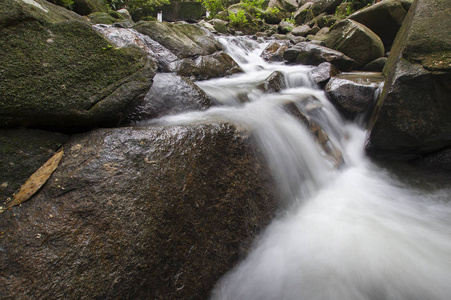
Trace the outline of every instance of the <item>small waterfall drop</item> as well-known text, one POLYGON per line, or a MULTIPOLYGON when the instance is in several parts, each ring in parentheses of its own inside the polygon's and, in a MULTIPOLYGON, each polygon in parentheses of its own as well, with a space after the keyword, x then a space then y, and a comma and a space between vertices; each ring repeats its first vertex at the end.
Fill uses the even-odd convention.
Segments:
POLYGON ((450 299, 451 295, 451 190, 449 184, 431 189, 420 179, 414 184, 402 180, 391 172, 377 166, 366 158, 363 149, 366 132, 361 127, 344 121, 322 91, 310 82, 307 74, 311 67, 267 63, 258 56, 265 45, 242 38, 221 38, 221 42, 246 73, 196 83, 219 104, 203 112, 191 112, 149 121, 139 125, 229 122, 252 133, 265 155, 286 202, 285 210, 258 238, 250 254, 219 281, 212 293, 213 300, 291 299, 377 300, 450 299), (279 92, 263 93, 258 87, 274 70, 283 73, 286 87, 279 92), (316 142, 311 129, 292 113, 294 108, 303 114, 311 124, 316 124, 327 138, 322 147, 316 142), (342 156, 342 164, 338 164, 332 158, 331 152, 342 156))

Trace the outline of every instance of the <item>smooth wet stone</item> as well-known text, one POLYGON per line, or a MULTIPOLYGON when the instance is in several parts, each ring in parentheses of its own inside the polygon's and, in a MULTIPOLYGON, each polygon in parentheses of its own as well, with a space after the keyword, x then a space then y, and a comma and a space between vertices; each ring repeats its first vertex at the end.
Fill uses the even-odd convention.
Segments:
POLYGON ((335 66, 339 69, 343 71, 348 71, 352 70, 353 66, 355 65, 355 61, 338 51, 325 47, 306 42, 301 42, 287 49, 284 53, 284 58, 288 63, 292 63, 312 65, 318 65, 324 62, 329 62, 335 66))
POLYGON ((367 113, 374 106, 375 100, 375 93, 378 88, 380 83, 384 80, 383 76, 375 74, 340 74, 330 79, 325 88, 325 92, 331 101, 344 116, 350 119, 354 119, 356 116, 367 113))
POLYGON ((0 214, 0 266, 1 272, 0 299, 50 299, 54 298, 75 299, 189 299, 195 296, 206 300, 216 281, 248 253, 252 240, 270 221, 279 205, 276 188, 264 161, 246 132, 239 132, 232 126, 225 124, 101 129, 73 137, 64 147, 65 154, 57 169, 39 192, 28 201, 0 214))

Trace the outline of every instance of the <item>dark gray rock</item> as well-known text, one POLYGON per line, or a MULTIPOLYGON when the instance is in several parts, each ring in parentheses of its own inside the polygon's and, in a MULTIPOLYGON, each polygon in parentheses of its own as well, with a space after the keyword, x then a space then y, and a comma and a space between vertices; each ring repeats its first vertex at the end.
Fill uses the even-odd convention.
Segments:
POLYGON ((275 71, 262 83, 257 86, 257 88, 267 93, 274 93, 279 92, 283 89, 286 88, 286 82, 284 77, 282 73, 278 71, 275 71))
POLYGON ((299 25, 301 25, 312 19, 314 16, 312 10, 313 2, 308 2, 303 5, 294 13, 293 18, 294 19, 296 24, 299 25))
POLYGON ((332 77, 340 73, 340 72, 335 66, 328 62, 324 62, 320 64, 315 68, 308 72, 308 74, 312 80, 314 82, 318 84, 325 84, 332 77))
POLYGON ((357 67, 361 67, 366 64, 380 57, 383 57, 385 53, 383 44, 380 38, 373 32, 365 26, 355 21, 346 19, 337 23, 331 28, 327 38, 324 40, 327 47, 334 49, 343 53, 356 61, 357 67))
POLYGON ((144 100, 127 118, 126 122, 132 122, 132 123, 159 117, 197 110, 204 110, 208 108, 212 105, 211 99, 198 87, 192 81, 185 77, 181 77, 171 73, 156 73, 152 87, 147 94, 144 100))
POLYGON ((418 0, 412 5, 396 38, 383 72, 386 77, 386 82, 382 93, 379 98, 369 126, 371 132, 366 146, 369 154, 392 159, 412 159, 450 147, 451 143, 451 69, 451 41, 448 36, 451 31, 451 23, 442 21, 450 17, 448 12, 451 8, 451 2, 436 0, 418 0))
POLYGON ((12 197, 32 174, 40 168, 47 160, 51 158, 60 147, 68 140, 69 136, 57 133, 39 130, 23 129, 0 129, 0 207, 6 199, 12 197))
POLYGON ((370 29, 380 37, 384 44, 386 51, 390 50, 396 35, 407 13, 400 1, 396 0, 385 0, 351 14, 348 18, 356 21, 364 25, 370 29))
POLYGON ((195 125, 168 127, 101 129, 75 137, 64 148, 65 154, 58 168, 39 193, 20 206, 16 206, 0 215, 0 267, 2 276, 0 282, 0 298, 5 299, 159 299, 206 299, 217 280, 248 252, 252 240, 269 222, 278 206, 273 181, 264 162, 256 151, 246 132, 239 132, 229 125, 195 125))
POLYGON ((276 41, 278 42, 273 42, 267 46, 264 50, 261 55, 261 57, 267 61, 273 61, 271 62, 278 61, 283 61, 284 59, 284 53, 290 44, 287 40, 286 42, 280 41, 276 41))
POLYGON ((334 15, 324 15, 324 16, 317 18, 316 22, 319 27, 321 28, 326 27, 330 27, 340 20, 340 18, 334 15))
POLYGON ((342 71, 350 71, 353 67, 355 65, 355 61, 340 52, 321 46, 306 42, 302 42, 291 47, 287 49, 284 53, 284 58, 288 63, 292 63, 314 65, 318 65, 324 62, 329 62, 335 66, 342 71))
POLYGON ((383 69, 387 61, 387 58, 385 57, 381 57, 367 64, 363 67, 360 69, 363 71, 378 72, 382 72, 383 69))
POLYGON ((286 34, 290 32, 294 29, 295 26, 291 23, 287 21, 281 21, 278 25, 278 32, 282 34, 286 34))
POLYGON ((330 14, 334 14, 336 10, 336 8, 344 1, 340 0, 311 0, 314 2, 312 8, 313 12, 315 16, 325 12, 326 13, 330 14))
POLYGON ((341 74, 330 79, 325 88, 326 93, 331 101, 343 115, 349 119, 353 119, 358 115, 367 113, 369 109, 373 107, 375 102, 375 93, 380 83, 384 80, 382 76, 377 76, 376 78, 366 77, 362 74, 351 75, 341 74))
POLYGON ((304 37, 308 35, 311 30, 311 28, 307 25, 302 25, 294 28, 293 29, 291 32, 293 35, 298 36, 302 36, 304 37))
POLYGON ((214 78, 222 77, 238 73, 243 72, 243 71, 233 59, 225 52, 221 51, 210 55, 200 56, 196 58, 187 58, 180 61, 176 70, 177 74, 181 76, 193 77, 197 80, 204 80, 214 78))

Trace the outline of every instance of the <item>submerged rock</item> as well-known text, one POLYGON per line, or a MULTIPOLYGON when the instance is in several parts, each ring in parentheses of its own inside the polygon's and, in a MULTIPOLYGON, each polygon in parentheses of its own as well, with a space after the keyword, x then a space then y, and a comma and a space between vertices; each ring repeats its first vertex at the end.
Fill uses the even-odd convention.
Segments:
POLYGON ((1 239, 0 268, 2 272, 0 283, 0 298, 5 299, 43 298, 92 299, 189 299, 193 296, 206 299, 217 280, 248 252, 252 239, 270 220, 278 206, 273 181, 248 136, 227 125, 195 125, 187 126, 143 128, 101 129, 75 137, 64 148, 65 154, 58 168, 40 192, 22 205, 0 215, 1 239))
POLYGON ((96 32, 86 20, 78 15, 63 8, 41 0, 31 1, 21 1, 5 0, 0 5, 0 48, 3 56, 0 62, 0 127, 15 127, 19 126, 50 127, 60 130, 87 128, 94 126, 110 126, 115 125, 126 116, 129 110, 136 106, 144 97, 151 85, 155 67, 145 54, 136 47, 114 48, 110 42, 96 32))
POLYGON ((367 150, 371 155, 395 159, 411 159, 444 149, 449 148, 451 144, 451 77, 451 41, 448 36, 451 31, 451 23, 443 21, 449 19, 449 12, 451 8, 451 2, 436 0, 417 0, 412 5, 396 38, 383 72, 386 77, 386 81, 383 91, 378 100, 370 125, 371 132, 367 144, 367 150))
POLYGON ((371 61, 384 56, 385 53, 383 44, 380 38, 373 32, 365 26, 353 20, 346 19, 337 23, 331 28, 327 37, 324 41, 327 47, 334 49, 343 53, 349 57, 355 60, 357 64, 357 68, 361 67, 371 61))
POLYGON ((208 108, 212 105, 211 99, 198 87, 190 80, 185 77, 181 77, 171 73, 157 73, 154 78, 154 82, 151 88, 147 94, 143 102, 128 116, 127 121, 132 123, 159 117, 197 110, 204 110, 208 108))
POLYGON ((284 58, 288 63, 292 63, 312 65, 318 65, 324 62, 329 62, 335 66, 340 70, 344 71, 348 71, 352 70, 353 66, 355 65, 355 61, 338 51, 333 50, 326 47, 321 46, 306 42, 301 42, 287 49, 284 53, 284 58))

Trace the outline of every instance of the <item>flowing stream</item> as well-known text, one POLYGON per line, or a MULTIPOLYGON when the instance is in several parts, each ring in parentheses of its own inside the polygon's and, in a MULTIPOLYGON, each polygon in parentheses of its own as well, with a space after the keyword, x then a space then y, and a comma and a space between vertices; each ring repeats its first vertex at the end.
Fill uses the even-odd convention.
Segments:
POLYGON ((398 172, 375 164, 365 157, 364 148, 366 133, 362 125, 345 122, 326 98, 325 94, 312 83, 307 74, 311 67, 266 63, 259 56, 265 45, 246 38, 220 38, 221 42, 232 57, 238 62, 246 73, 196 83, 213 98, 217 105, 203 112, 191 112, 149 121, 139 125, 229 122, 252 133, 266 157, 283 196, 284 204, 278 216, 257 239, 250 254, 218 282, 212 293, 212 300, 238 299, 243 300, 260 299, 307 299, 361 300, 401 299, 412 300, 451 299, 451 188, 448 182, 436 176, 429 180, 404 169, 398 172), (274 70, 284 74, 286 88, 276 93, 263 93, 258 87, 274 70), (319 126, 327 138, 321 147, 304 123, 291 112, 293 108, 303 113, 309 121, 319 126))

